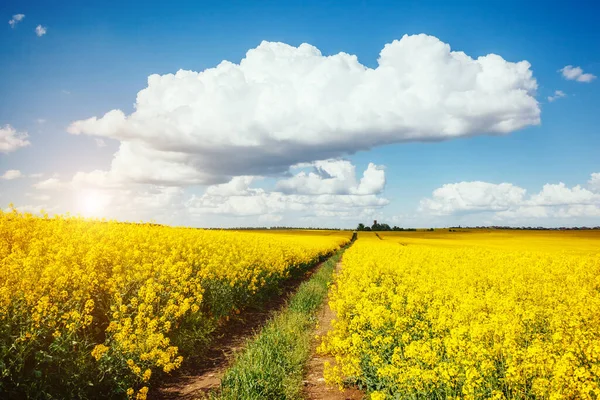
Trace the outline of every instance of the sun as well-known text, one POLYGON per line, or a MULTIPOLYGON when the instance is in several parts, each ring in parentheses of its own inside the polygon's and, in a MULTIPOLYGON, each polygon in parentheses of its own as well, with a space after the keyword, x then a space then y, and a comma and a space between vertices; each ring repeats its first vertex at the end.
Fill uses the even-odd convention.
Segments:
POLYGON ((94 217, 100 216, 104 211, 108 202, 107 196, 103 193, 97 190, 83 190, 78 193, 77 198, 77 208, 83 216, 94 217))

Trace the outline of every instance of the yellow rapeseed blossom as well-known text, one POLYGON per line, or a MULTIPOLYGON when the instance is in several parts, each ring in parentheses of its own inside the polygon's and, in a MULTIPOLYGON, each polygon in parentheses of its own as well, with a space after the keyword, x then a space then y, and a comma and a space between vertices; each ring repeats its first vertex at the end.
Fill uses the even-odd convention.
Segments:
MULTIPOLYGON (((22 386, 19 375, 25 359, 48 353, 45 362, 52 359, 52 352, 59 348, 64 353, 87 352, 90 362, 95 362, 103 372, 130 374, 125 387, 133 386, 137 398, 145 398, 148 389, 135 389, 149 380, 153 370, 172 371, 181 365, 183 357, 171 340, 183 324, 198 315, 221 317, 236 313, 245 300, 263 288, 289 276, 292 271, 312 263, 350 241, 351 232, 312 231, 308 232, 281 232, 217 231, 93 220, 67 216, 39 217, 14 210, 7 212, 0 211, 0 326, 0 348, 14 349, 0 354, 0 366, 14 366, 14 370, 2 370, 3 378, 12 376, 22 386), (205 301, 207 287, 226 286, 238 299, 236 305, 233 297, 220 299, 213 293, 213 301, 222 309, 213 311, 205 301), (24 357, 19 361, 10 357, 24 357)), ((56 379, 68 379, 70 374, 64 374, 56 379)), ((53 372, 50 366, 42 376, 53 372)))
POLYGON ((372 393, 370 398, 463 398, 600 399, 600 232, 546 232, 469 231, 455 235, 433 231, 429 237, 426 233, 361 233, 358 240, 344 255, 342 269, 336 276, 329 303, 337 315, 333 330, 324 338, 319 350, 334 355, 335 362, 325 367, 325 377, 329 382, 340 384, 347 379, 358 381, 372 393))
POLYGON ((385 393, 379 391, 375 391, 371 393, 370 398, 372 400, 384 400, 388 397, 385 394, 385 393))
POLYGON ((100 345, 96 345, 92 351, 91 355, 97 360, 99 360, 109 349, 108 347, 102 344, 98 344, 100 345))
POLYGON ((147 398, 147 394, 149 390, 150 389, 146 386, 143 386, 138 392, 136 395, 136 400, 146 400, 147 398))

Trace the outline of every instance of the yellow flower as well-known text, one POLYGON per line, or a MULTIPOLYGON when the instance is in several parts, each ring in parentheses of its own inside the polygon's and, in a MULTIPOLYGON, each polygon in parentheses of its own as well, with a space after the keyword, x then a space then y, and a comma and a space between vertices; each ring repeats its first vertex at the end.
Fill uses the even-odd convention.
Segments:
POLYGON ((146 382, 150 379, 152 373, 150 369, 146 369, 144 372, 143 377, 143 381, 146 382))
POLYGON ((102 344, 98 344, 100 345, 96 345, 92 351, 91 355, 97 360, 99 360, 109 349, 108 347, 102 344))
POLYGON ((138 392, 136 396, 136 400, 146 400, 148 391, 148 387, 144 386, 138 392))
POLYGON ((370 398, 372 400, 384 400, 388 397, 382 392, 376 391, 371 393, 370 398))

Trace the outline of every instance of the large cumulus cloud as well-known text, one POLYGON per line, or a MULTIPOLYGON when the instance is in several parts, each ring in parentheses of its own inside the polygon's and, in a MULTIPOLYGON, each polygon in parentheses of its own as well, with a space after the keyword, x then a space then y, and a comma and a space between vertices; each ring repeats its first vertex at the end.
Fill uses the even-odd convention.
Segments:
POLYGON ((537 85, 527 61, 509 62, 493 53, 474 59, 462 52, 451 51, 450 46, 431 36, 415 34, 387 44, 380 53, 376 69, 361 65, 356 56, 344 53, 325 57, 316 47, 306 44, 296 47, 281 43, 264 42, 249 51, 239 64, 224 61, 215 67, 199 72, 181 70, 174 74, 149 76, 147 87, 138 93, 134 112, 129 115, 120 110, 112 110, 100 118, 94 117, 72 123, 68 132, 115 139, 121 142, 109 172, 129 181, 170 185, 225 183, 235 176, 280 174, 294 164, 337 157, 376 146, 407 141, 430 141, 484 134, 505 134, 540 122, 540 109, 534 96, 537 85))

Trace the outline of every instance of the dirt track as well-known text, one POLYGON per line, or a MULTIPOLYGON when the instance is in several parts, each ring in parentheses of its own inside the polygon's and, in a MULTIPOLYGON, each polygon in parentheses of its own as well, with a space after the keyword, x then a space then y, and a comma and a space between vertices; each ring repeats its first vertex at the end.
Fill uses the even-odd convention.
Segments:
MULTIPOLYGON (((324 364, 327 360, 332 364, 334 361, 333 357, 322 356, 316 353, 316 347, 320 344, 320 339, 313 339, 312 350, 312 355, 308 363, 308 371, 304 385, 305 398, 313 400, 356 400, 364 398, 364 393, 356 388, 345 388, 341 391, 335 386, 326 385, 323 376, 324 364)), ((330 308, 327 300, 319 312, 318 327, 314 335, 321 337, 325 335, 331 328, 331 322, 335 318, 335 314, 330 308)), ((336 266, 336 271, 338 271, 341 265, 341 259, 336 266)))
POLYGON ((218 389, 220 385, 222 376, 232 360, 234 354, 245 346, 246 341, 262 328, 275 312, 284 307, 290 296, 295 293, 299 285, 313 274, 323 263, 319 263, 300 277, 291 279, 283 283, 281 294, 272 297, 259 308, 255 307, 246 309, 219 328, 214 334, 215 338, 204 355, 184 365, 165 381, 155 390, 150 392, 149 398, 157 400, 176 399, 184 399, 189 400, 206 398, 207 393, 218 389))

